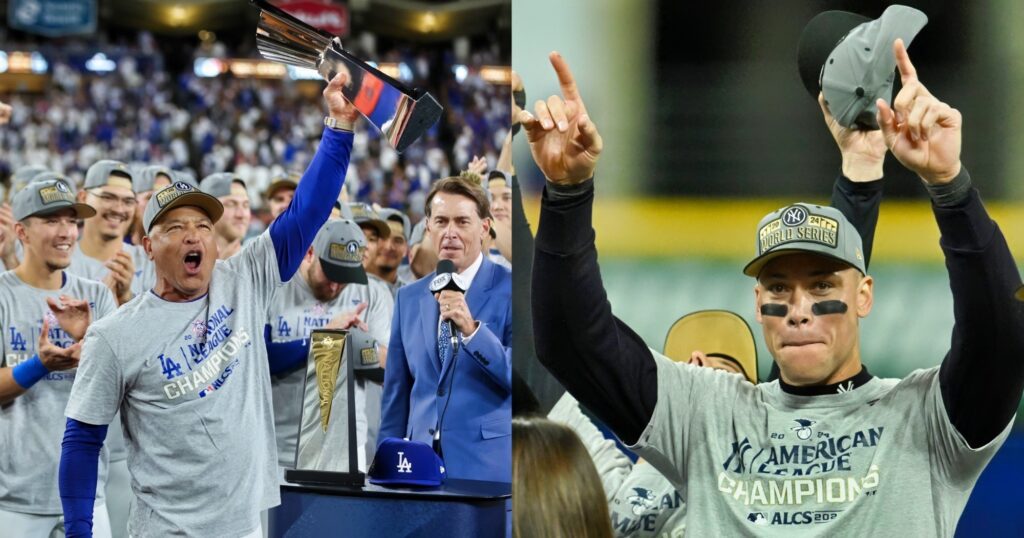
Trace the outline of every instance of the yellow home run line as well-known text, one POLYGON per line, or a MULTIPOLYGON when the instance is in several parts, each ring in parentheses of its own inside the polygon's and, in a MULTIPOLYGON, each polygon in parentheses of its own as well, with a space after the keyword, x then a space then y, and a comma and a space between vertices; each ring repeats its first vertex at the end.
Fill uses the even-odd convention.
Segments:
MULTIPOLYGON (((744 259, 753 256, 755 240, 754 232, 759 221, 767 213, 794 201, 783 199, 636 198, 632 199, 599 199, 595 202, 594 221, 599 252, 604 256, 649 257, 690 257, 744 259)), ((941 262, 943 258, 938 243, 940 235, 928 200, 902 201, 883 201, 871 259, 883 262, 941 262)), ((986 203, 989 213, 1000 226, 1012 251, 1018 259, 1024 259, 1024 203, 986 203)), ((539 198, 525 199, 525 210, 535 231, 539 210, 539 198)), ((827 204, 829 200, 800 200, 827 204)))

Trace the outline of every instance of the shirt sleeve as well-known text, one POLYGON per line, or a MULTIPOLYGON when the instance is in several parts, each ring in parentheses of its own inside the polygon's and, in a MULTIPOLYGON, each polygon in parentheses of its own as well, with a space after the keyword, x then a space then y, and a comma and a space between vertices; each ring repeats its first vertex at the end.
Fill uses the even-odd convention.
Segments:
POLYGON ((74 381, 65 414, 69 418, 91 425, 107 425, 111 423, 120 406, 125 391, 123 374, 120 362, 108 342, 101 334, 90 327, 84 340, 80 363, 74 381))
POLYGON ((940 386, 940 378, 935 367, 927 370, 916 371, 904 379, 903 383, 915 388, 914 393, 924 395, 920 399, 924 404, 923 409, 933 462, 932 471, 942 483, 953 489, 969 491, 982 471, 1009 435, 1013 421, 1008 422, 1002 431, 987 443, 976 448, 972 448, 965 438, 952 423, 943 401, 940 386))
POLYGON ((269 229, 277 255, 278 279, 283 282, 291 279, 321 226, 326 222, 339 195, 347 171, 353 140, 353 133, 328 128, 324 130, 320 145, 297 187, 293 198, 287 209, 272 222, 269 229))
POLYGON ((575 186, 565 187, 549 184, 544 193, 534 253, 532 288, 532 318, 537 356, 541 362, 585 408, 592 412, 625 442, 634 442, 649 422, 659 395, 658 371, 650 351, 641 338, 626 324, 614 317, 601 277, 592 222, 594 190, 593 180, 575 186))
POLYGON ((607 438, 579 408, 578 402, 568 393, 564 393, 554 406, 547 418, 563 423, 571 428, 578 436, 587 450, 601 479, 608 501, 611 502, 622 483, 630 473, 634 463, 616 446, 615 442, 607 438))
POLYGON ((701 429, 705 424, 728 423, 733 409, 750 409, 754 404, 741 398, 753 399, 757 389, 740 375, 673 361, 651 350, 657 368, 658 384, 658 399, 649 423, 640 435, 638 441, 628 448, 636 451, 679 488, 685 488, 688 472, 686 465, 688 446, 692 443, 702 443, 704 439, 701 429))

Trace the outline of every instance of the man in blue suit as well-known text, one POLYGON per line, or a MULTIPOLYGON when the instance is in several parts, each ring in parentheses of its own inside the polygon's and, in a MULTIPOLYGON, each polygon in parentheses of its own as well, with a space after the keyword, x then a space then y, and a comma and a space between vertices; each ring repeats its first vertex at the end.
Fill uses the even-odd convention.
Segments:
POLYGON ((440 259, 450 259, 466 294, 450 290, 432 293, 429 287, 433 274, 400 289, 396 299, 382 401, 380 438, 397 437, 432 444, 439 429, 440 449, 449 478, 511 482, 511 272, 483 257, 482 245, 490 230, 489 203, 483 187, 469 179, 451 177, 436 181, 427 197, 425 208, 427 222, 440 259), (452 351, 447 320, 453 321, 459 342, 456 353, 452 351))

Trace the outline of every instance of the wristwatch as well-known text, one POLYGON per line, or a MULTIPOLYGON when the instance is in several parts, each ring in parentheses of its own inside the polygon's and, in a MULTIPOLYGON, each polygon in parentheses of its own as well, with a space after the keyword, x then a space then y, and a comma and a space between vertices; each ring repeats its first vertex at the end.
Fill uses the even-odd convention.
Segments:
POLYGON ((346 132, 351 132, 351 129, 346 129, 338 125, 338 120, 330 116, 326 116, 323 121, 324 125, 329 128, 334 130, 346 132))

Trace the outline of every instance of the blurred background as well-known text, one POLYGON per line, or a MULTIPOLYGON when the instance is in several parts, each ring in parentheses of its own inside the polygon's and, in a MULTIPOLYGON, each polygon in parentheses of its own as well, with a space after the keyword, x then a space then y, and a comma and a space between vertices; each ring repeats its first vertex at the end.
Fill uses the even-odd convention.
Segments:
MULTIPOLYGON (((246 179, 255 211, 260 211, 261 193, 276 173, 305 170, 320 138, 324 108, 321 94, 324 84, 318 75, 262 60, 255 48, 255 31, 258 12, 247 0, 0 0, 5 23, 0 29, 0 99, 14 106, 12 123, 0 132, 0 181, 25 164, 41 164, 80 181, 89 165, 101 158, 168 166, 200 178, 215 172, 233 171, 246 179)), ((416 222, 431 181, 463 170, 473 155, 485 156, 493 167, 508 128, 511 4, 509 0, 416 1, 386 0, 287 0, 274 3, 312 24, 341 37, 345 47, 407 85, 427 89, 445 108, 445 115, 427 136, 400 155, 380 140, 378 131, 360 121, 346 184, 353 199, 405 210, 416 222)))
MULTIPOLYGON (((820 109, 801 84, 796 65, 797 44, 803 25, 819 12, 836 8, 877 18, 891 2, 801 0, 704 2, 584 0, 516 0, 513 12, 513 67, 524 79, 528 106, 560 90, 546 54, 558 49, 571 65, 592 118, 601 131, 606 146, 597 173, 595 225, 602 272, 614 311, 656 349, 662 349, 669 326, 685 312, 722 307, 743 315, 758 340, 761 378, 767 377, 771 361, 754 317, 752 281, 740 271, 753 255, 755 225, 768 212, 797 200, 828 204, 841 157, 823 122, 820 109)), ((1024 92, 1024 36, 1016 26, 1024 17, 1024 3, 1000 0, 988 2, 902 2, 926 12, 930 20, 908 49, 923 83, 937 96, 962 111, 964 118, 963 160, 1019 261, 1024 266, 1024 129, 1024 92)), ((892 378, 939 364, 947 351, 953 322, 951 297, 934 219, 921 182, 889 155, 885 167, 885 192, 870 271, 877 281, 873 313, 862 322, 862 357, 873 374, 892 378)), ((958 535, 1024 535, 1024 522, 1006 516, 1024 473, 1024 420, 1017 420, 1014 433, 984 475, 960 524, 958 535)), ((535 230, 539 191, 543 184, 523 137, 516 137, 514 158, 525 189, 527 211, 535 230)))

